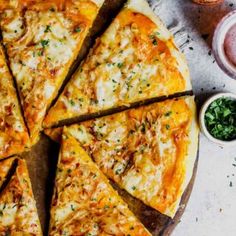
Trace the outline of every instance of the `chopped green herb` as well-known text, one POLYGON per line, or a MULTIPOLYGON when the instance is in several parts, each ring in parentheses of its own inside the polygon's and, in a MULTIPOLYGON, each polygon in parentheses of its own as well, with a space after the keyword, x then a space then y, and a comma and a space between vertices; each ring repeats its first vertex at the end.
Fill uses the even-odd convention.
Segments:
POLYGON ((172 111, 170 111, 166 113, 165 116, 168 117, 172 114, 172 111))
POLYGON ((93 174, 93 175, 94 180, 97 176, 96 174, 93 174))
POLYGON ((37 52, 38 57, 39 56, 42 56, 43 54, 43 50, 41 50, 37 52))
POLYGON ((72 100, 69 101, 72 106, 76 105, 74 104, 76 103, 72 100))
POLYGON ((158 44, 157 40, 155 39, 152 41, 153 45, 157 46, 158 44))
POLYGON ((80 31, 81 33, 81 29, 82 28, 79 27, 75 28, 75 32, 79 33, 80 31))
POLYGON ((49 40, 41 40, 40 42, 42 47, 44 48, 49 45, 49 40))
POLYGON ((123 169, 117 169, 115 172, 116 176, 117 175, 121 174, 122 170, 123 169))
POLYGON ((141 132, 144 134, 146 130, 145 124, 143 123, 142 122, 141 128, 141 132))
POLYGON ((136 187, 134 186, 132 186, 132 190, 136 190, 136 187))
POLYGON ((51 32, 51 26, 50 25, 46 25, 45 31, 44 32, 46 33, 51 32))
POLYGON ((3 211, 0 210, 0 217, 3 216, 3 211))
POLYGON ((120 68, 121 68, 125 65, 122 63, 117 63, 117 67, 120 68))
POLYGON ((236 100, 234 100, 227 98, 220 98, 215 101, 211 103, 207 110, 205 114, 205 122, 207 129, 214 138, 226 141, 230 141, 235 139, 236 137, 236 100))
POLYGON ((166 126, 167 131, 168 130, 170 129, 170 125, 168 123, 166 126))
POLYGON ((75 209, 73 205, 71 205, 71 210, 74 211, 75 211, 75 209))

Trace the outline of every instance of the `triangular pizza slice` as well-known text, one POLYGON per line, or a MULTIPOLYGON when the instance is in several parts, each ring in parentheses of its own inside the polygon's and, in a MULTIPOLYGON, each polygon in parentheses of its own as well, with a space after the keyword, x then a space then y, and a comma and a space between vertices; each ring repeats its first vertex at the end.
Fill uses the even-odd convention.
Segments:
POLYGON ((3 38, 3 42, 6 48, 10 63, 11 69, 16 81, 26 121, 30 132, 30 136, 33 144, 37 141, 42 124, 46 111, 57 94, 72 64, 77 57, 81 48, 83 42, 88 33, 97 14, 104 0, 50 0, 46 1, 42 0, 29 0, 25 1, 17 0, 13 1, 7 0, 0 0, 0 21, 3 38))
POLYGON ((145 0, 129 0, 123 9, 114 20, 106 31, 96 43, 88 56, 81 65, 71 79, 56 103, 50 110, 44 122, 45 127, 50 127, 55 126, 59 123, 68 119, 77 118, 82 116, 104 111, 122 106, 128 106, 133 103, 157 97, 164 96, 181 92, 191 90, 191 85, 189 75, 189 71, 184 57, 176 47, 173 37, 160 20, 152 11, 145 0))
MULTIPOLYGON (((193 167, 197 156, 198 142, 198 135, 199 131, 196 119, 196 109, 194 97, 182 97, 168 100, 114 114, 73 125, 68 127, 68 132, 77 139, 96 163, 103 173, 132 195, 163 214, 173 217, 178 209, 182 195, 186 188, 191 178, 193 171, 193 167)), ((59 128, 55 130, 48 130, 47 134, 58 140, 61 129, 59 128)))
POLYGON ((53 236, 64 235, 74 235, 78 236, 87 235, 92 235, 96 236, 101 235, 119 235, 142 236, 151 235, 128 208, 127 204, 121 199, 118 194, 111 186, 107 178, 102 173, 81 146, 77 140, 67 133, 66 127, 64 130, 56 177, 54 195, 52 200, 51 213, 50 230, 49 235, 53 236))
MULTIPOLYGON (((32 189, 30 181, 26 164, 24 160, 17 158, 17 165, 14 173, 11 177, 8 183, 5 187, 0 194, 0 235, 29 235, 42 236, 42 232, 37 212, 36 204, 33 196, 32 189)), ((5 161, 2 162, 0 164, 3 165, 5 161)))
POLYGON ((26 127, 21 113, 20 106, 14 86, 14 82, 7 65, 6 60, 2 46, 0 44, 0 159, 15 154, 17 154, 23 151, 27 145, 28 140, 29 142, 28 132, 26 127))
POLYGON ((6 182, 9 176, 10 172, 14 166, 16 158, 10 158, 2 160, 0 162, 0 192, 1 190, 4 186, 4 185, 6 182))

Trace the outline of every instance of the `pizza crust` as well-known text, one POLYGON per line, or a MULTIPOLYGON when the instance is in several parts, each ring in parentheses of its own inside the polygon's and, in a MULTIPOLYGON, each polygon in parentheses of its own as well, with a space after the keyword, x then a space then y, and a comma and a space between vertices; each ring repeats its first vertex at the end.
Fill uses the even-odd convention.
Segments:
MULTIPOLYGON (((161 33, 161 37, 165 40, 166 40, 170 39, 177 49, 177 45, 175 43, 173 35, 170 32, 166 27, 158 16, 156 16, 145 0, 129 0, 126 6, 127 8, 145 15, 159 26, 159 29, 161 33)), ((188 90, 192 90, 192 86, 191 81, 190 74, 186 59, 183 53, 180 52, 180 49, 176 50, 172 50, 172 54, 178 62, 178 68, 179 70, 182 74, 186 82, 186 91, 188 90)))

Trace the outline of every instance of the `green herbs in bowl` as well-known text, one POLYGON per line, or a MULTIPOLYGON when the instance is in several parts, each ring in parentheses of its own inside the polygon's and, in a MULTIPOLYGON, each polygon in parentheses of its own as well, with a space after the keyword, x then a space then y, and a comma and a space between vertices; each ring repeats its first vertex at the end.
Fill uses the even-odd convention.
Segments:
POLYGON ((224 141, 231 141, 236 139, 236 99, 234 99, 230 97, 220 97, 215 100, 211 103, 210 104, 206 110, 205 113, 204 119, 205 125, 209 133, 216 139, 218 139, 224 141))

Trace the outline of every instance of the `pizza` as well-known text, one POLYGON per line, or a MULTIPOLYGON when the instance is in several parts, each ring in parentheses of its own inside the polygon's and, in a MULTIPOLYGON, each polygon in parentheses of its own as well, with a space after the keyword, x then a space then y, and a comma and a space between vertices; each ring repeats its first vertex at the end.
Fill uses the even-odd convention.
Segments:
POLYGON ((25 1, 19 0, 0 0, 0 22, 3 38, 3 42, 6 48, 9 59, 12 72, 16 80, 18 90, 25 117, 30 133, 31 141, 33 145, 39 138, 39 132, 42 128, 42 122, 48 108, 53 100, 56 96, 72 64, 75 60, 98 12, 104 0, 29 0, 25 1))
MULTIPOLYGON (((132 109, 115 114, 72 125, 68 127, 68 132, 80 142, 83 147, 93 159, 104 174, 132 195, 163 214, 174 217, 179 205, 182 195, 190 180, 192 175, 194 163, 197 156, 198 140, 198 128, 196 120, 196 111, 194 97, 182 97, 168 100, 150 105, 132 109)), ((59 140, 59 136, 61 129, 48 130, 47 135, 52 134, 54 139, 59 140)))
POLYGON ((14 154, 21 153, 26 147, 29 141, 28 132, 23 119, 15 88, 14 87, 14 82, 12 77, 7 66, 5 57, 3 49, 0 44, 0 159, 14 154))
POLYGON ((1 189, 4 187, 4 183, 5 185, 7 181, 10 173, 13 168, 14 168, 15 164, 15 162, 16 158, 7 158, 9 159, 1 160, 0 163, 0 191, 1 193, 1 189))
POLYGON ((61 149, 57 169, 54 194, 52 201, 51 213, 50 230, 49 235, 55 236, 62 235, 66 236, 73 235, 79 236, 86 235, 119 235, 142 236, 151 235, 131 212, 126 204, 111 186, 107 178, 102 173, 81 146, 77 140, 67 133, 66 127, 64 130, 61 149))
POLYGON ((189 71, 184 56, 180 53, 175 44, 173 36, 165 27, 158 17, 155 16, 145 0, 130 0, 124 8, 97 42, 77 71, 67 85, 54 106, 50 110, 44 121, 44 126, 48 128, 55 126, 66 120, 85 116, 123 106, 129 106, 134 103, 153 98, 163 96, 179 93, 187 90, 191 90, 191 85, 189 75, 189 71))
MULTIPOLYGON (((43 236, 37 212, 36 205, 33 195, 30 181, 27 169, 26 163, 23 159, 13 157, 11 161, 17 160, 17 164, 15 170, 13 174, 10 178, 8 183, 0 193, 0 235, 28 235, 43 236)), ((2 166, 7 164, 5 160, 0 162, 1 167, 2 166)), ((4 174, 1 170, 0 175, 4 174)))

